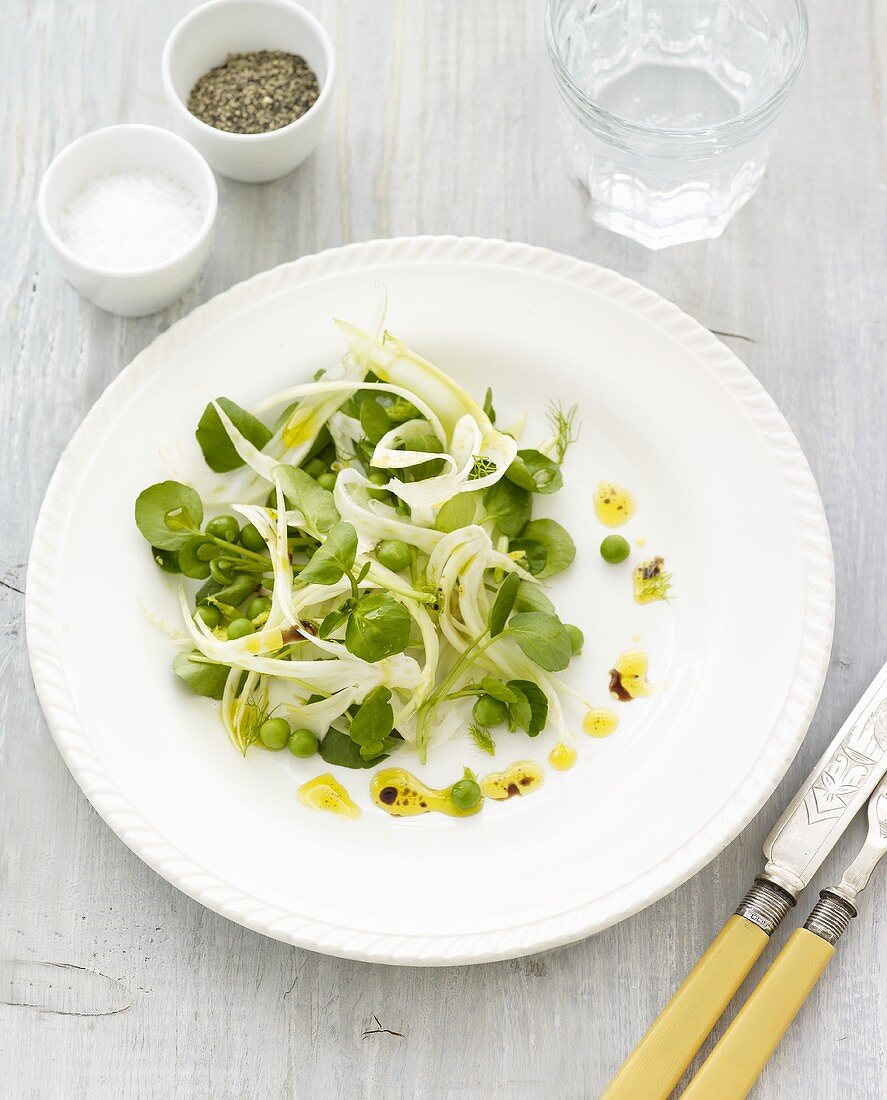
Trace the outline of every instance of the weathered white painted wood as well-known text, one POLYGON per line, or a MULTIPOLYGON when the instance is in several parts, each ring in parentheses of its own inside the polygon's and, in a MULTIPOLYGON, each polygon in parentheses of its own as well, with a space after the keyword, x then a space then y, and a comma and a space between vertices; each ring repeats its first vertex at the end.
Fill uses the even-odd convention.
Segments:
MULTIPOLYGON (((164 314, 133 322, 100 315, 65 285, 42 245, 33 212, 37 182, 54 151, 87 129, 125 119, 169 125, 157 67, 165 33, 190 5, 186 0, 22 0, 3 9, 0 316, 0 708, 0 1097, 158 1097, 581 1098, 595 1095, 732 909, 759 864, 759 844, 786 800, 887 653, 887 453, 884 430, 887 405, 887 9, 875 0, 839 5, 813 0, 811 52, 761 192, 720 241, 653 254, 595 228, 584 215, 582 195, 562 174, 541 30, 541 0, 310 0, 339 46, 342 80, 335 123, 317 154, 290 178, 260 187, 223 182, 216 250, 200 283, 164 314), (583 944, 519 962, 431 971, 394 970, 324 958, 263 939, 201 909, 153 874, 121 844, 89 808, 51 743, 31 686, 24 649, 21 593, 30 534, 52 467, 83 414, 121 367, 163 328, 220 289, 281 261, 349 240, 417 232, 471 233, 530 240, 608 264, 666 294, 729 338, 786 412, 811 458, 832 524, 838 572, 837 632, 832 670, 810 736, 780 791, 740 839, 691 882, 642 914, 583 944)), ((835 962, 768 1068, 759 1096, 879 1099, 887 1093, 887 882, 882 871, 835 962)), ((862 834, 854 827, 829 866, 847 860, 862 834)))

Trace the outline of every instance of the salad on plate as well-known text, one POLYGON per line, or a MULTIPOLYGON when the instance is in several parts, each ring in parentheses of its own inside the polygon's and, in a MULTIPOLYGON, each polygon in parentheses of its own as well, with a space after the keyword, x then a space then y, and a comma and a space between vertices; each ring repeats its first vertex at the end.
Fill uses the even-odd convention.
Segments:
MULTIPOLYGON (((166 480, 143 490, 135 503, 135 519, 161 570, 177 575, 182 622, 172 671, 195 693, 219 701, 222 725, 239 753, 258 745, 350 768, 373 768, 392 754, 422 762, 440 741, 467 736, 492 756, 500 729, 534 737, 550 726, 565 746, 572 739, 564 717, 564 699, 575 692, 560 676, 582 645, 582 631, 562 620, 544 590, 544 581, 571 566, 576 548, 566 529, 552 518, 533 518, 535 500, 562 487, 562 464, 577 431, 576 408, 549 404, 550 436, 533 448, 519 445, 520 427, 498 428, 491 392, 479 403, 451 378, 385 330, 380 320, 372 333, 338 322, 348 350, 339 363, 317 373, 312 381, 272 394, 249 411, 222 396, 208 402, 195 433, 209 471, 199 485, 166 480)), ((465 812, 474 793, 475 776, 465 774, 465 812)))

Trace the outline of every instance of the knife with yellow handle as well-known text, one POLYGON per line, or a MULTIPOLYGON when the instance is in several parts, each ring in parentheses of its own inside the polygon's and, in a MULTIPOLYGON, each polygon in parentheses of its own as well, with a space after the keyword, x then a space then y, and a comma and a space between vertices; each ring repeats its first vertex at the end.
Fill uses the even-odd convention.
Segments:
POLYGON ((747 1096, 767 1062, 835 952, 835 945, 857 913, 857 898, 868 882, 878 862, 887 852, 887 781, 885 777, 870 799, 868 835, 862 850, 847 870, 838 886, 821 892, 820 899, 802 928, 794 932, 773 964, 749 998, 683 1094, 683 1100, 742 1100, 747 1096))
POLYGON ((878 674, 765 841, 766 865, 734 914, 668 1003, 604 1092, 602 1100, 666 1100, 785 916, 858 811, 887 771, 887 664, 878 674))

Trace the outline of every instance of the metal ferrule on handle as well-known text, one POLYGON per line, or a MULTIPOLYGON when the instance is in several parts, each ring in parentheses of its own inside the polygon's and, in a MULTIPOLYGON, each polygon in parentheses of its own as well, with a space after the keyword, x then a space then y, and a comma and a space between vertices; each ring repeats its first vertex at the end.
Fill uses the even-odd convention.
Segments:
POLYGON ((770 936, 796 901, 791 894, 763 878, 758 878, 730 919, 663 1010, 603 1094, 603 1100, 663 1100, 671 1094, 680 1078, 769 941, 770 936))

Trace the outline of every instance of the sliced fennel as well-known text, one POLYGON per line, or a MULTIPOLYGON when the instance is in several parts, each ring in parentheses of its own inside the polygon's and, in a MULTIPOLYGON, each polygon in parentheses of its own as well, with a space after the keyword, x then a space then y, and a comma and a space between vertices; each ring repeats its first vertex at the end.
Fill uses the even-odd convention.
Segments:
POLYGON ((219 700, 222 724, 239 752, 264 743, 265 727, 275 719, 274 747, 279 747, 279 718, 316 736, 330 763, 368 767, 395 751, 415 752, 423 762, 433 744, 459 734, 494 752, 492 736, 478 732, 500 723, 534 736, 549 724, 561 739, 569 737, 561 699, 572 692, 557 676, 572 657, 570 636, 545 597, 528 598, 540 581, 568 565, 576 551, 567 532, 552 519, 532 525, 532 498, 561 487, 560 465, 575 434, 575 410, 552 406, 552 436, 536 450, 519 450, 515 437, 496 428, 490 393, 481 406, 450 377, 384 331, 381 319, 374 335, 339 321, 348 349, 342 361, 307 382, 273 394, 248 413, 226 398, 212 399, 202 417, 198 440, 211 469, 204 484, 189 487, 167 480, 144 490, 136 503, 136 521, 161 568, 181 575, 179 598, 185 630, 175 671, 193 691, 219 700), (204 522, 204 502, 224 512, 204 522))

